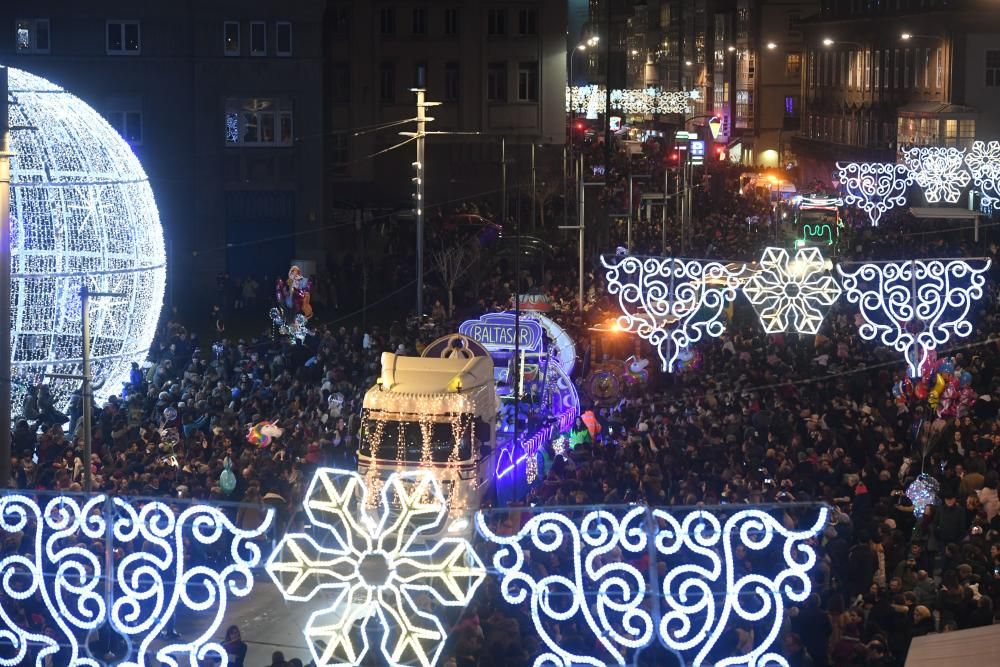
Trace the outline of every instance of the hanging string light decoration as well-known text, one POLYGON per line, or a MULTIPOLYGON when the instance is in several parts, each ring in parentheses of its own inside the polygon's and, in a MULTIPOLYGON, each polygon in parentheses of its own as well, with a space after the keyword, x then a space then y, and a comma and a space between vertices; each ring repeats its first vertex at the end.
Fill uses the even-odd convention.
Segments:
POLYGON ((855 205, 867 214, 873 226, 878 226, 883 214, 896 207, 906 206, 907 201, 906 196, 907 190, 913 182, 913 175, 906 165, 890 163, 855 163, 837 163, 839 179, 845 191, 844 204, 855 205))
POLYGON ((963 190, 969 183, 972 177, 969 171, 964 164, 965 150, 952 147, 915 147, 904 151, 903 156, 904 162, 918 185, 923 189, 925 198, 928 203, 937 203, 943 200, 948 203, 957 203, 963 190))
MULTIPOLYGON (((610 94, 612 111, 630 114, 679 114, 688 113, 690 109, 690 102, 698 98, 698 91, 670 91, 652 87, 640 89, 612 89, 610 94)), ((605 89, 596 85, 574 87, 566 87, 566 111, 585 114, 589 117, 605 113, 606 101, 605 89)))
POLYGON ((983 296, 984 274, 990 267, 990 259, 955 260, 915 260, 896 262, 852 264, 840 264, 837 268, 842 278, 842 286, 849 302, 858 304, 863 321, 858 334, 865 340, 877 339, 905 355, 910 377, 918 377, 929 352, 948 341, 953 336, 961 338, 972 334, 973 327, 968 317, 972 304, 983 296))
MULTIPOLYGON (((9 121, 13 127, 11 169, 12 336, 13 407, 19 411, 26 386, 41 382, 45 373, 81 374, 81 318, 79 290, 84 283, 92 290, 124 294, 118 299, 96 299, 91 302, 91 353, 98 400, 117 392, 128 381, 131 362, 144 360, 156 329, 164 293, 166 260, 161 225, 148 178, 131 148, 95 110, 57 85, 18 69, 9 68, 9 121)), ((65 406, 78 383, 70 380, 48 380, 58 405, 65 406)))
POLYGON ((1000 210, 1000 141, 974 141, 971 150, 966 156, 965 161, 970 170, 974 182, 981 194, 981 207, 984 212, 1000 210))
POLYGON ((931 476, 922 472, 906 489, 906 496, 913 504, 915 517, 920 517, 924 514, 926 507, 936 503, 939 490, 939 482, 931 476))

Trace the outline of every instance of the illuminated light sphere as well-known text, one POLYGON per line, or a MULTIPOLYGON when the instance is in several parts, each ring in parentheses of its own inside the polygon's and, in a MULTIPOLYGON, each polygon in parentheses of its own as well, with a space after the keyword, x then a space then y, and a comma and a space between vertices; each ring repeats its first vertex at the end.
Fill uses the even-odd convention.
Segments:
MULTIPOLYGON (((160 220, 147 176, 130 147, 97 112, 80 99, 40 77, 9 68, 9 119, 12 130, 11 194, 13 414, 19 414, 27 386, 40 383, 45 373, 82 374, 80 286, 86 283, 91 291, 117 293, 123 296, 89 300, 93 384, 98 400, 119 392, 128 379, 131 362, 144 360, 154 335, 164 295, 166 262, 160 220)), ((58 405, 66 406, 70 393, 80 386, 75 380, 47 380, 58 405)))

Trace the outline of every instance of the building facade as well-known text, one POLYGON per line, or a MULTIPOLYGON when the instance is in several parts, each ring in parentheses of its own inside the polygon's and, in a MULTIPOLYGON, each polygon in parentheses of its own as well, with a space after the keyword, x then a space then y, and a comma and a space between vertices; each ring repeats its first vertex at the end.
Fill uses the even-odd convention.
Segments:
POLYGON ((428 110, 428 131, 464 133, 429 137, 426 151, 427 196, 430 202, 449 201, 468 193, 496 188, 500 180, 500 142, 502 136, 522 169, 527 163, 527 145, 548 147, 538 152, 560 164, 566 135, 565 112, 567 5, 565 1, 441 0, 399 0, 363 2, 331 0, 326 22, 326 131, 329 137, 327 181, 332 205, 343 210, 377 201, 410 206, 413 145, 390 149, 402 140, 398 131, 414 131, 411 123, 357 135, 354 130, 415 117, 415 87, 425 88, 427 99, 441 104, 428 110))
POLYGON ((968 146, 975 138, 1000 139, 1000 10, 991 0, 901 0, 876 4, 823 0, 819 14, 801 24, 806 44, 802 83, 802 121, 794 147, 804 174, 828 181, 836 160, 896 160, 899 149, 914 145, 968 146))
POLYGON ((304 232, 323 223, 322 17, 326 0, 301 0, 292 4, 265 0, 211 0, 188 2, 101 0, 84 3, 37 0, 31 3, 0 4, 0 55, 4 63, 50 79, 96 108, 132 146, 149 176, 156 197, 168 250, 168 303, 176 292, 178 305, 202 308, 215 294, 215 276, 224 271, 240 275, 276 275, 292 257, 307 257, 315 242, 304 232))

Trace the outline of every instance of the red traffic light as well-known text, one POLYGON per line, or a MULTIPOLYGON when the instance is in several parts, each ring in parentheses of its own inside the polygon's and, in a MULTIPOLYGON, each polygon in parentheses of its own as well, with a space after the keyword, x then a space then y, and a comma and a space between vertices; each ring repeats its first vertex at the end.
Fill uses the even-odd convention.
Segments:
POLYGON ((672 153, 671 158, 671 159, 676 161, 680 155, 676 151, 672 153))
POLYGON ((584 129, 584 123, 582 122, 577 122, 575 126, 577 130, 581 130, 584 129))

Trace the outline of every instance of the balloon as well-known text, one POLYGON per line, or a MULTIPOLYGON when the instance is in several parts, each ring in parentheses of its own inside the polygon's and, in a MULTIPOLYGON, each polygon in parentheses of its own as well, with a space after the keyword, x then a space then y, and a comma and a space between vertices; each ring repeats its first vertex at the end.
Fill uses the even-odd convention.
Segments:
POLYGON ((928 398, 929 392, 927 382, 922 380, 915 385, 914 390, 914 396, 919 400, 924 400, 928 398))
POLYGON ((307 323, 307 318, 304 314, 300 313, 294 317, 294 322, 297 327, 304 327, 307 323))
POLYGON ((227 495, 233 492, 236 486, 237 481, 232 469, 232 463, 229 457, 226 457, 224 464, 224 469, 220 475, 219 481, 219 485, 222 491, 227 495))
POLYGON ((178 414, 176 409, 172 407, 168 407, 164 409, 163 414, 164 419, 168 422, 172 422, 177 418, 178 414))
POLYGON ((937 373, 936 380, 931 393, 936 392, 940 395, 940 394, 944 389, 946 385, 946 379, 941 373, 937 373))
POLYGON ((276 307, 272 307, 269 312, 269 316, 272 322, 279 325, 283 323, 284 319, 280 310, 276 307))
POLYGON ((972 374, 968 371, 962 371, 960 378, 960 386, 965 387, 969 385, 972 380, 972 374))
POLYGON ((938 367, 938 372, 945 375, 953 373, 955 369, 954 363, 952 359, 949 358, 942 361, 938 367))
POLYGON ((280 437, 283 433, 283 429, 279 428, 276 422, 272 422, 264 420, 250 427, 247 434, 246 439, 250 444, 264 448, 270 445, 273 439, 280 437))
POLYGON ((921 368, 921 377, 926 380, 930 380, 933 373, 937 366, 938 362, 936 350, 930 350, 928 353, 925 361, 921 368))
POLYGON ((892 395, 896 398, 901 398, 902 392, 901 383, 897 383, 892 386, 892 395))

